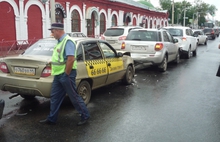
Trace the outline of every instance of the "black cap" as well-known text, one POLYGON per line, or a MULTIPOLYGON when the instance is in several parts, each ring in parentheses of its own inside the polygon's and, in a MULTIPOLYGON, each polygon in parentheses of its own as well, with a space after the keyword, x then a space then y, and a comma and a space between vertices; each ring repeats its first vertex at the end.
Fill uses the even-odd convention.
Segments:
POLYGON ((47 30, 58 29, 63 30, 64 29, 64 25, 61 23, 52 23, 51 26, 51 28, 47 30))

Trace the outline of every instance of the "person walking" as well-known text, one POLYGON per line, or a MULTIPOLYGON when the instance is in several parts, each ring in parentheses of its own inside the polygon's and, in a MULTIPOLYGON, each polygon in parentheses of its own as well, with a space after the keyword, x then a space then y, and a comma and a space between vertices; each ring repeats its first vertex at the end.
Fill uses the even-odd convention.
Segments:
POLYGON ((77 124, 78 126, 81 125, 85 124, 90 117, 90 115, 86 106, 81 96, 77 93, 75 80, 77 73, 76 68, 77 70, 76 51, 76 45, 74 41, 64 32, 64 25, 61 23, 53 23, 50 28, 51 32, 55 39, 59 40, 57 44, 54 48, 53 52, 51 65, 52 69, 52 73, 50 74, 54 75, 54 79, 52 85, 50 104, 50 112, 46 120, 41 120, 40 123, 45 124, 52 125, 56 124, 59 109, 67 93, 74 107, 79 113, 81 117, 81 119, 77 124))

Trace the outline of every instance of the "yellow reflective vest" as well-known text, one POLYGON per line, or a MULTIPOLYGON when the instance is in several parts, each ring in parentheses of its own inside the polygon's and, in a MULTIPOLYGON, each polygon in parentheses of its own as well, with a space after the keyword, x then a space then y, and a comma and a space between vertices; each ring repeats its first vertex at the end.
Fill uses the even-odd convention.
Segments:
MULTIPOLYGON (((50 74, 54 75, 58 75, 61 74, 65 72, 66 65, 66 61, 64 59, 64 52, 66 43, 69 39, 70 40, 75 44, 76 47, 75 41, 71 39, 68 35, 66 35, 61 42, 58 43, 55 47, 53 51, 51 66, 52 66, 52 73, 50 74)), ((75 51, 75 60, 73 64, 73 69, 77 69, 76 52, 76 48, 75 51)))

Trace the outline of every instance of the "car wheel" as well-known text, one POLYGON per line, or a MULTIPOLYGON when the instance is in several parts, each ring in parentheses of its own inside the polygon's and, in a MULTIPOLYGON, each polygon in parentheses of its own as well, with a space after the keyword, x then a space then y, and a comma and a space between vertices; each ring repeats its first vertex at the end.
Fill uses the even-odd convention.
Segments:
POLYGON ((131 84, 133 80, 134 75, 134 71, 132 67, 130 66, 128 66, 126 72, 125 77, 124 75, 123 82, 126 84, 131 84))
POLYGON ((178 52, 176 56, 176 58, 174 62, 177 64, 180 62, 180 51, 178 49, 178 52))
POLYGON ((191 47, 190 47, 186 55, 186 58, 189 59, 190 59, 192 53, 191 52, 191 47))
POLYGON ((158 66, 159 70, 159 71, 164 72, 167 70, 167 63, 168 65, 167 61, 167 57, 166 54, 161 64, 158 66))
POLYGON ((83 81, 82 80, 78 86, 77 90, 78 94, 82 97, 86 105, 87 104, 88 104, 90 100, 91 96, 91 87, 89 83, 87 82, 89 81, 84 80, 83 81))
POLYGON ((20 94, 21 97, 28 100, 32 100, 36 97, 33 95, 28 95, 20 94))
POLYGON ((193 52, 193 56, 196 56, 197 54, 197 46, 196 48, 193 52))
POLYGON ((206 46, 207 44, 207 38, 204 43, 206 46))

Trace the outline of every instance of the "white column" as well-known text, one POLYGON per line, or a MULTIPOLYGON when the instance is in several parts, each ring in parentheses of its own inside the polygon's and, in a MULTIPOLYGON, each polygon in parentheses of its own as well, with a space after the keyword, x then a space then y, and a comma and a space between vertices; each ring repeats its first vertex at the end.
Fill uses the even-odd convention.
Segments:
POLYGON ((20 15, 15 17, 16 25, 16 33, 17 31, 16 37, 17 35, 16 39, 19 40, 26 40, 28 39, 27 26, 27 16, 25 19, 24 14, 24 0, 19 0, 19 13, 20 15))
POLYGON ((108 14, 107 12, 108 18, 108 22, 105 23, 107 24, 106 27, 107 28, 111 27, 112 20, 111 17, 112 19, 111 14, 111 9, 108 9, 108 14))
POLYGON ((86 22, 85 16, 86 12, 86 4, 83 3, 83 19, 81 20, 82 26, 81 27, 81 31, 86 35, 87 35, 87 31, 86 22))
POLYGON ((69 32, 68 33, 72 31, 71 26, 71 14, 69 10, 71 10, 69 8, 70 2, 66 2, 66 15, 64 27, 65 32, 69 32), (66 25, 66 26, 65 27, 65 25, 66 25))
POLYGON ((123 25, 124 24, 123 21, 124 11, 119 10, 119 16, 118 23, 119 25, 123 25))

